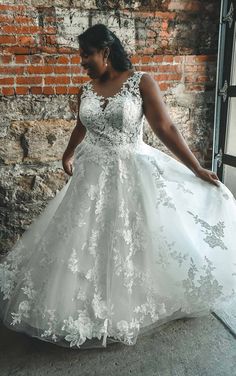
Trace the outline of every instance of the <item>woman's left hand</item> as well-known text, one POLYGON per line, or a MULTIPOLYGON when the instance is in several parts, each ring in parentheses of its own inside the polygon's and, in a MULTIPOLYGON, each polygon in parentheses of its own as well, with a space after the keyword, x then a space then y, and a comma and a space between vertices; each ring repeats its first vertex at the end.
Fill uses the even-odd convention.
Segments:
POLYGON ((219 187, 220 186, 219 179, 216 173, 202 167, 201 167, 196 171, 194 172, 196 176, 215 185, 219 187))

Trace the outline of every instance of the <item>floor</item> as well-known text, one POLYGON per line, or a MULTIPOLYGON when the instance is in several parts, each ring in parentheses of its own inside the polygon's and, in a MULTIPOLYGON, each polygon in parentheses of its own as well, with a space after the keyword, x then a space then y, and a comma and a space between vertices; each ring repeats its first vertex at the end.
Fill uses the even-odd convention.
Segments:
POLYGON ((224 324, 217 315, 213 313, 203 317, 183 319, 172 321, 159 327, 153 332, 138 339, 135 346, 127 346, 119 343, 103 349, 78 350, 64 348, 11 330, 2 325, 0 327, 0 376, 47 376, 65 376, 70 375, 95 376, 124 376, 128 375, 143 376, 236 376, 236 337, 224 324))

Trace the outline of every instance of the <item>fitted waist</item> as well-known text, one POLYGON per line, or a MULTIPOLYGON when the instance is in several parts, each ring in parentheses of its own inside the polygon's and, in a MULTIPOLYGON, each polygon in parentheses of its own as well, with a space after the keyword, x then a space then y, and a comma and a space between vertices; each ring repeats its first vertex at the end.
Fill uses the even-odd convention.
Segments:
POLYGON ((86 145, 85 144, 96 147, 111 151, 113 150, 132 149, 139 148, 143 143, 142 134, 136 135, 128 135, 123 133, 120 137, 113 137, 110 135, 101 135, 103 136, 96 135, 88 131, 87 131, 83 140, 82 139, 82 144, 86 145))

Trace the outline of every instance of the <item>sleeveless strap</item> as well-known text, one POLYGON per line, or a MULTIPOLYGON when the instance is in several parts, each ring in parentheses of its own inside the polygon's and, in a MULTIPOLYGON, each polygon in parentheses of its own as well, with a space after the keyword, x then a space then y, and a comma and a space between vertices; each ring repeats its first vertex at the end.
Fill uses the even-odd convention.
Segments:
MULTIPOLYGON (((139 86, 142 75, 146 72, 140 71, 135 71, 134 73, 125 83, 122 88, 122 90, 115 95, 110 97, 110 98, 115 97, 118 95, 120 95, 127 90, 136 96, 140 96, 140 91, 139 86)), ((83 91, 81 97, 82 98, 87 94, 95 95, 91 89, 91 86, 90 82, 92 81, 89 81, 82 84, 83 91)), ((99 95, 96 96, 99 97, 99 95)))
POLYGON ((146 72, 140 71, 136 71, 134 75, 129 83, 130 87, 130 91, 136 96, 140 96, 140 87, 139 89, 140 82, 142 75, 146 72))

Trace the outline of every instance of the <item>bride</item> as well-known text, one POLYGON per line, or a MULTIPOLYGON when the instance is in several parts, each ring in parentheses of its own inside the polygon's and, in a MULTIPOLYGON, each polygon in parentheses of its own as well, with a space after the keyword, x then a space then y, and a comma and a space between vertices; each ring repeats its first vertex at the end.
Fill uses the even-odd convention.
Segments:
POLYGON ((202 167, 169 117, 157 83, 149 74, 134 69, 119 39, 104 24, 96 24, 79 35, 81 62, 91 79, 82 85, 78 97, 78 119, 62 158, 63 168, 69 176, 69 181, 48 204, 0 263, 0 316, 4 324, 9 328, 61 346, 80 348, 104 347, 114 342, 121 342, 126 345, 134 345, 139 336, 168 321, 184 317, 195 317, 207 314, 225 302, 235 298, 236 277, 236 247, 234 237, 236 229, 236 202, 230 190, 220 181, 215 173, 202 167), (142 138, 144 116, 159 139, 175 154, 178 160, 145 143, 142 138))

